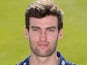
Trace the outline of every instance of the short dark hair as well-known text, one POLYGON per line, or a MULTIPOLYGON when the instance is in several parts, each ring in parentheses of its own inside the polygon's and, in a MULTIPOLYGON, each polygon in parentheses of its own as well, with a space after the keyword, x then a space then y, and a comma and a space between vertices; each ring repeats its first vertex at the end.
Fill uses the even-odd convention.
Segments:
POLYGON ((41 18, 42 18, 48 15, 52 15, 57 16, 58 20, 58 29, 59 31, 62 27, 63 29, 63 16, 62 12, 55 4, 52 0, 38 0, 34 2, 30 5, 28 7, 25 13, 25 24, 27 29, 29 30, 29 25, 30 25, 29 21, 30 17, 41 18))

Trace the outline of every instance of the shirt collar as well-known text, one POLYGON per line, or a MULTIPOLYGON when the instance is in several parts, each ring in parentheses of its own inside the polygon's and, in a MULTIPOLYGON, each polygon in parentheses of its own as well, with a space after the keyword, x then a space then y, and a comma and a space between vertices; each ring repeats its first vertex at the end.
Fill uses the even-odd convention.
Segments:
MULTIPOLYGON (((75 65, 70 62, 67 62, 63 56, 62 56, 60 52, 57 52, 57 56, 60 60, 59 65, 75 65)), ((30 56, 28 57, 27 57, 24 61, 17 65, 29 65, 30 56)))

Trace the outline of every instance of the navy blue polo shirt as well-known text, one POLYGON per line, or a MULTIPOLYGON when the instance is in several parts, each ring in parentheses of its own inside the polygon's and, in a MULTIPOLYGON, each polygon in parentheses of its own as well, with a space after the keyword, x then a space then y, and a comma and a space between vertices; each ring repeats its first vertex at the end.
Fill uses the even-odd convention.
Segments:
MULTIPOLYGON (((57 57, 61 59, 60 60, 59 65, 76 65, 78 64, 74 64, 71 62, 66 61, 64 57, 62 56, 60 52, 57 52, 57 57)), ((23 61, 20 63, 15 65, 29 65, 30 56, 28 57, 23 61)))

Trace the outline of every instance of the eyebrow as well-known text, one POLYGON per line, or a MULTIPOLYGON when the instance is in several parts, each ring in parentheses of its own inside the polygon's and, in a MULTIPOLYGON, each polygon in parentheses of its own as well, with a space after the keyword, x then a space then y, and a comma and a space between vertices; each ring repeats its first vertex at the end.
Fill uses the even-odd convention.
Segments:
MULTIPOLYGON (((56 29, 56 27, 55 26, 51 26, 46 28, 47 30, 50 29, 56 29)), ((40 27, 36 26, 31 26, 31 28, 33 28, 42 29, 40 27)))
POLYGON ((40 29, 40 27, 36 26, 31 26, 31 28, 35 28, 40 29))
POLYGON ((54 26, 49 26, 51 27, 47 27, 47 29, 56 29, 56 27, 54 26))

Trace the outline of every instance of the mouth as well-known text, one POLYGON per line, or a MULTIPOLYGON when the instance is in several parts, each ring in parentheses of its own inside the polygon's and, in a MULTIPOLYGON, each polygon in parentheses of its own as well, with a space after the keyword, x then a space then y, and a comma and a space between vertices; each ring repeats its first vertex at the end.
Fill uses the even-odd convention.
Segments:
POLYGON ((47 43, 41 43, 37 44, 39 46, 37 47, 43 48, 43 49, 48 47, 49 44, 47 43))
POLYGON ((43 47, 47 47, 49 45, 47 44, 38 44, 38 46, 43 47))

